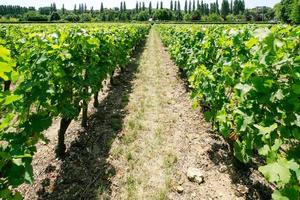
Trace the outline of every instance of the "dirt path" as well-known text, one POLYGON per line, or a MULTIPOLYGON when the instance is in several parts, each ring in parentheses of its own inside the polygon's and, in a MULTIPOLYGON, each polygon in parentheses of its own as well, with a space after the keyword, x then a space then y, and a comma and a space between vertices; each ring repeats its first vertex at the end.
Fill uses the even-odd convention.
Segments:
POLYGON ((45 133, 51 142, 47 145, 39 145, 38 150, 33 162, 36 182, 31 186, 24 186, 20 188, 26 199, 84 199, 143 200, 170 199, 174 200, 209 199, 269 199, 269 192, 255 169, 251 168, 240 168, 241 164, 234 161, 226 142, 211 132, 210 124, 205 121, 200 111, 192 109, 192 102, 186 89, 185 84, 162 44, 156 31, 152 29, 141 54, 136 56, 126 72, 115 76, 115 86, 106 85, 100 99, 101 105, 96 109, 90 109, 89 128, 85 130, 81 129, 79 121, 73 122, 66 136, 68 149, 68 155, 64 161, 55 160, 54 150, 57 141, 56 134, 58 127, 58 122, 54 122, 53 126, 45 133), (204 182, 200 184, 189 181, 186 174, 190 167, 200 169, 204 177, 204 182))
POLYGON ((111 164, 116 168, 116 175, 112 180, 112 199, 225 199, 238 199, 235 194, 234 186, 228 174, 219 172, 218 167, 210 160, 208 152, 211 148, 212 141, 209 124, 205 122, 199 111, 192 109, 191 101, 182 81, 178 75, 177 67, 173 65, 167 53, 164 49, 157 33, 152 29, 144 52, 141 58, 141 62, 133 86, 133 90, 129 97, 128 114, 124 121, 124 128, 122 132, 123 137, 113 143, 111 151, 112 157, 111 164), (190 182, 186 177, 186 173, 189 167, 195 167, 203 170, 206 182, 200 185, 190 182), (176 191, 183 189, 182 194, 176 191))

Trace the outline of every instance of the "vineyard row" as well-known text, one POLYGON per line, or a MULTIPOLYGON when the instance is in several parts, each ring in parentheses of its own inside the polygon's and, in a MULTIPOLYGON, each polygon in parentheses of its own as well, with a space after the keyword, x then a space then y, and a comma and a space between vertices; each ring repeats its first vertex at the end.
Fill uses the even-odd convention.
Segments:
POLYGON ((259 157, 264 159, 258 163, 260 172, 265 176, 268 181, 276 185, 277 190, 273 193, 272 198, 281 200, 290 199, 300 199, 300 36, 300 27, 280 25, 276 26, 237 26, 161 25, 156 27, 175 62, 186 75, 192 91, 192 97, 195 101, 194 106, 200 105, 205 112, 205 117, 212 122, 216 130, 233 142, 233 147, 236 158, 245 163, 254 162, 255 158, 259 157))
POLYGON ((98 107, 98 94, 102 87, 102 82, 114 73, 117 68, 124 68, 129 61, 134 48, 142 42, 150 29, 150 25, 91 25, 8 25, 0 26, 0 83, 3 87, 0 92, 0 197, 6 199, 22 199, 21 195, 12 189, 25 182, 31 184, 33 180, 32 158, 36 150, 36 144, 41 140, 47 141, 42 132, 51 126, 53 118, 61 117, 60 127, 58 135, 59 140, 57 150, 58 157, 62 158, 65 152, 64 135, 71 121, 77 118, 82 111, 82 126, 87 126, 87 117, 88 103, 93 95, 94 99, 94 106, 98 107))

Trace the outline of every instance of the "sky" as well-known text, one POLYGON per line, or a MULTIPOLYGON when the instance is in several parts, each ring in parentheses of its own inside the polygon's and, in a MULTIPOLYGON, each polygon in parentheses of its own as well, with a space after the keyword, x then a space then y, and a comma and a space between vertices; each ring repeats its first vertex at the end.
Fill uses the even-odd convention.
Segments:
MULTIPOLYGON (((44 6, 48 6, 52 3, 56 3, 57 8, 61 8, 63 3, 66 6, 64 7, 68 9, 72 9, 74 8, 74 4, 85 3, 86 3, 88 8, 90 8, 93 6, 95 10, 100 8, 100 3, 103 2, 104 6, 104 7, 108 8, 119 7, 121 0, 66 0, 0 0, 0 5, 14 5, 29 6, 33 6, 37 8, 44 6)), ((246 6, 248 8, 252 8, 258 6, 267 6, 272 7, 277 3, 281 1, 279 0, 245 0, 246 6)), ((126 2, 126 7, 129 8, 134 8, 135 6, 136 0, 125 0, 126 2)), ((169 7, 170 5, 170 0, 162 0, 164 3, 164 7, 169 7)), ((141 2, 145 2, 147 7, 150 0, 138 0, 141 2)), ((155 7, 156 5, 157 0, 152 0, 152 6, 155 7)), ((205 3, 215 2, 215 0, 204 0, 205 3)), ((181 2, 181 6, 183 9, 184 5, 184 1, 186 0, 180 0, 181 2)), ((222 4, 220 3, 223 0, 219 0, 219 4, 222 4)))

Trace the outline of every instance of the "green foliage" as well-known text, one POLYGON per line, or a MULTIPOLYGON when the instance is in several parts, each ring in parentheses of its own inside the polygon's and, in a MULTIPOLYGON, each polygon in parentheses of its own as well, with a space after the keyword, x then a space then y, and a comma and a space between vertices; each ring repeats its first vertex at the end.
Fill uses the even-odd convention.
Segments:
POLYGON ((92 18, 91 14, 85 13, 81 15, 80 20, 82 22, 91 22, 92 18))
POLYGON ((156 10, 153 15, 153 18, 156 20, 172 20, 173 14, 172 16, 172 11, 171 11, 167 9, 158 9, 160 10, 156 10))
POLYGON ((79 22, 80 21, 80 17, 79 16, 74 14, 69 14, 71 15, 67 15, 65 18, 66 21, 71 22, 79 22))
POLYGON ((36 150, 36 144, 41 140, 46 141, 42 132, 51 126, 53 118, 58 117, 73 119, 77 118, 83 106, 81 102, 88 101, 93 94, 101 89, 103 80, 109 77, 116 68, 124 66, 128 63, 132 51, 139 42, 144 39, 150 27, 146 25, 101 25, 94 24, 90 25, 4 25, 0 26, 0 80, 11 81, 14 85, 14 91, 0 91, 0 192, 0 196, 6 199, 21 199, 20 194, 11 191, 22 183, 33 183, 33 173, 31 164, 32 158, 36 150))
POLYGON ((136 14, 134 19, 140 21, 148 21, 150 17, 149 13, 147 12, 149 11, 143 11, 139 12, 137 15, 136 14))
POLYGON ((186 21, 191 21, 192 19, 192 18, 191 14, 187 13, 183 15, 183 20, 186 21))
POLYGON ((24 16, 24 17, 26 21, 37 21, 39 22, 44 21, 48 21, 48 16, 46 15, 42 15, 35 11, 31 11, 27 12, 24 16))
POLYGON ((220 15, 216 14, 212 13, 214 14, 210 14, 208 17, 208 21, 213 22, 219 22, 223 21, 222 17, 220 15))
POLYGON ((290 23, 299 24, 300 22, 300 1, 298 0, 281 0, 281 2, 275 5, 274 10, 275 8, 275 14, 277 18, 286 23, 290 23))
POLYGON ((300 0, 294 0, 293 7, 292 5, 292 10, 290 18, 292 21, 292 22, 296 24, 300 24, 300 0))
POLYGON ((210 120, 222 135, 234 141, 234 155, 242 162, 250 162, 257 151, 267 164, 259 167, 260 172, 271 182, 277 186, 277 190, 273 195, 273 199, 300 199, 300 193, 300 106, 299 98, 300 92, 300 28, 289 26, 273 26, 269 28, 262 26, 184 26, 180 25, 174 26, 163 25, 158 27, 163 41, 168 47, 171 55, 179 67, 183 69, 187 75, 192 91, 192 96, 198 104, 208 109, 205 113, 206 118, 210 120))
POLYGON ((197 20, 201 20, 201 15, 200 11, 195 11, 191 13, 191 19, 195 21, 197 20))
POLYGON ((56 12, 53 12, 50 17, 50 21, 57 21, 61 19, 60 15, 56 12))
POLYGON ((221 17, 222 15, 223 19, 226 19, 226 17, 230 12, 230 6, 228 0, 223 0, 221 6, 221 17))

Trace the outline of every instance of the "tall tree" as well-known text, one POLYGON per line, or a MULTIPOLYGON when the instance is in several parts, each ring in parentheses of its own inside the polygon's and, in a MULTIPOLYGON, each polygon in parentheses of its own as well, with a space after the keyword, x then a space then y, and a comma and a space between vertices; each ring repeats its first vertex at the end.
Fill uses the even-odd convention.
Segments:
POLYGON ((159 7, 159 2, 157 0, 157 4, 156 8, 158 11, 159 7))
POLYGON ((90 11, 93 17, 94 11, 94 7, 92 6, 90 10, 90 11))
POLYGON ((209 5, 208 3, 203 4, 205 5, 205 10, 204 8, 205 12, 205 15, 209 15, 210 12, 209 5))
POLYGON ((231 0, 230 7, 230 13, 233 14, 233 0, 231 0))
POLYGON ((244 15, 245 9, 245 1, 243 0, 241 2, 241 6, 240 10, 244 15))
POLYGON ((53 12, 56 12, 57 10, 56 5, 57 4, 53 3, 53 12))
POLYGON ((170 3, 170 10, 173 10, 173 1, 171 0, 170 3))
POLYGON ((178 0, 177 4, 178 2, 177 9, 180 13, 181 11, 181 9, 180 0, 178 0))
POLYGON ((300 24, 300 0, 294 0, 294 3, 292 5, 292 9, 291 13, 290 18, 294 24, 300 24))
POLYGON ((78 12, 81 13, 83 12, 83 9, 82 4, 79 4, 79 8, 78 12))
POLYGON ((213 13, 215 13, 215 3, 210 3, 210 11, 211 15, 213 13))
POLYGON ((139 4, 140 3, 136 2, 136 9, 135 10, 137 14, 139 11, 139 4))
POLYGON ((103 12, 104 10, 103 3, 101 1, 100 12, 103 12))
POLYGON ((143 2, 142 5, 142 9, 144 12, 146 8, 145 7, 145 2, 143 2))
POLYGON ((62 14, 65 14, 65 7, 63 3, 62 8, 62 14))
POLYGON ((76 3, 74 6, 74 12, 76 15, 77 10, 76 7, 76 3))
POLYGON ((121 0, 120 7, 120 11, 123 12, 123 2, 121 0))
POLYGON ((197 11, 200 11, 200 5, 199 0, 197 0, 197 9, 196 7, 197 11))
POLYGON ((149 14, 152 14, 152 2, 150 0, 149 5, 149 14))
POLYGON ((191 13, 192 7, 192 5, 191 0, 189 0, 189 7, 188 12, 191 13))
POLYGON ((160 9, 163 9, 163 1, 161 1, 160 4, 160 9))
POLYGON ((126 7, 126 2, 124 0, 123 5, 123 10, 126 11, 127 10, 126 7))
POLYGON ((221 5, 221 14, 224 20, 225 18, 225 21, 227 16, 230 12, 230 8, 228 0, 223 0, 222 4, 221 5))
POLYGON ((233 9, 233 13, 234 15, 238 15, 240 12, 240 1, 238 0, 234 0, 233 9))
POLYGON ((219 5, 218 0, 216 0, 216 13, 219 14, 220 14, 219 5))
POLYGON ((195 0, 193 0, 192 9, 194 12, 196 8, 195 4, 195 0))
POLYGON ((188 4, 187 0, 185 0, 185 3, 184 10, 186 14, 188 10, 188 4))
POLYGON ((276 17, 282 21, 286 23, 291 23, 292 21, 291 16, 292 12, 294 14, 293 10, 294 6, 293 7, 295 1, 299 1, 297 0, 281 0, 281 2, 276 5, 275 8, 276 17))
POLYGON ((175 0, 174 5, 174 11, 177 11, 177 1, 175 0))

